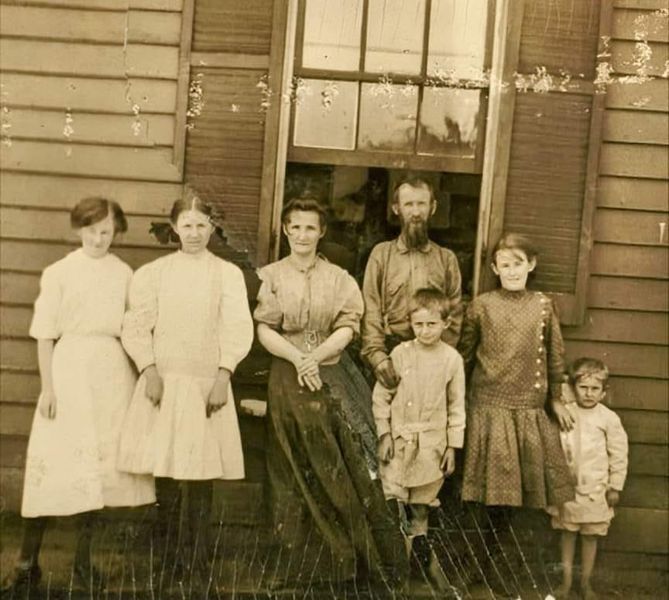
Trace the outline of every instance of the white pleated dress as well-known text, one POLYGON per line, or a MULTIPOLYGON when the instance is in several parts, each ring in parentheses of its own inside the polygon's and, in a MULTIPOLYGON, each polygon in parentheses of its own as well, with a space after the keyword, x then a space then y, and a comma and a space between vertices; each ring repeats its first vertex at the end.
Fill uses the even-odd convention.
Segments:
POLYGON ((253 328, 243 276, 238 268, 206 251, 195 256, 179 251, 143 266, 135 273, 131 286, 129 308, 123 321, 122 343, 140 371, 154 363, 163 380, 164 392, 160 405, 155 407, 145 395, 145 376, 140 376, 126 419, 119 449, 118 468, 131 473, 144 473, 181 480, 240 479, 244 477, 244 465, 238 421, 231 388, 226 406, 206 417, 206 404, 220 367, 232 372, 251 348, 253 328))
POLYGON ((154 480, 149 476, 137 476, 117 471, 115 462, 121 425, 135 386, 135 373, 119 339, 129 283, 132 275, 132 269, 111 253, 99 259, 89 257, 80 248, 46 268, 43 274, 30 332, 32 338, 56 340, 52 363, 52 374, 56 403, 56 417, 52 419, 42 417, 39 410, 35 411, 28 447, 21 514, 25 517, 65 516, 112 506, 136 506, 155 502, 154 480))

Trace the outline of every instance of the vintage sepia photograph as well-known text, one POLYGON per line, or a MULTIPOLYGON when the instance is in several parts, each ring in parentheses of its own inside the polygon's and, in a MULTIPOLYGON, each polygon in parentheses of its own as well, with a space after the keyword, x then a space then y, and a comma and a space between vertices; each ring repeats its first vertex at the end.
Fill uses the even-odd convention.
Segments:
POLYGON ((0 600, 49 600, 669 600, 669 0, 0 0, 0 600))

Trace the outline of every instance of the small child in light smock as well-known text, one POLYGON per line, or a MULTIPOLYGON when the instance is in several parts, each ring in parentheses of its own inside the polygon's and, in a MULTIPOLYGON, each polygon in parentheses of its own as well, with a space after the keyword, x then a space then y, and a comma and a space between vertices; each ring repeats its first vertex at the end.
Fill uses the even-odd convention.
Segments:
POLYGON ((563 581, 556 594, 558 598, 568 598, 572 584, 572 570, 577 536, 581 536, 581 595, 586 600, 592 600, 596 597, 590 582, 596 556, 598 536, 606 535, 626 478, 628 462, 628 440, 619 417, 611 410, 601 403, 607 393, 609 372, 607 368, 600 360, 589 358, 579 358, 569 368, 569 381, 575 400, 568 403, 567 408, 575 420, 572 430, 561 432, 561 442, 568 463, 576 482, 576 498, 557 508, 551 507, 547 510, 552 516, 552 527, 562 530, 561 547, 563 574, 563 581))
POLYGON ((410 305, 410 320, 415 339, 401 343, 389 355, 395 370, 401 379, 397 388, 389 389, 377 382, 373 391, 373 409, 378 435, 379 472, 386 499, 408 505, 408 527, 406 533, 419 559, 429 560, 430 553, 419 549, 427 546, 428 507, 439 505, 437 497, 444 480, 455 471, 455 449, 463 447, 465 424, 465 381, 463 360, 456 350, 441 340, 441 334, 448 325, 449 301, 440 290, 424 288, 415 292, 410 305))

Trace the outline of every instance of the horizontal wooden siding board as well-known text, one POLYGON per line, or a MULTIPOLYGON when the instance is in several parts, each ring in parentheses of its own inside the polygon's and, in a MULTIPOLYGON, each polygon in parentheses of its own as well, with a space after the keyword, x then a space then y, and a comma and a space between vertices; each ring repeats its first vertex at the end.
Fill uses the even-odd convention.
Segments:
POLYGON ((598 178, 597 201, 598 207, 607 208, 615 208, 635 210, 665 211, 669 210, 669 180, 657 180, 626 177, 614 177, 602 176, 598 178))
POLYGON ((632 84, 616 81, 607 87, 605 101, 607 108, 619 108, 643 111, 669 111, 669 79, 655 78, 644 82, 632 84))
MULTIPOLYGON (((77 238, 70 225, 69 212, 61 211, 45 211, 38 209, 21 209, 5 207, 0 214, 0 223, 2 227, 2 234, 4 238, 58 242, 76 242, 77 238)), ((128 231, 116 239, 116 247, 129 245, 154 246, 158 243, 153 235, 149 233, 152 222, 161 222, 168 223, 168 219, 148 216, 134 216, 128 218, 128 231)))
POLYGON ((127 78, 117 80, 105 79, 89 79, 78 77, 60 77, 41 75, 13 73, 0 73, 0 81, 3 85, 4 101, 11 111, 12 106, 95 112, 107 112, 133 115, 138 109, 140 114, 146 112, 150 113, 173 114, 176 109, 176 81, 127 78))
POLYGON ((605 112, 603 124, 602 140, 612 142, 640 143, 664 145, 669 144, 669 114, 658 112, 648 112, 610 109, 605 112))
POLYGON ((623 408, 642 410, 653 410, 665 412, 669 411, 669 383, 668 379, 635 377, 612 376, 609 380, 609 389, 607 393, 607 403, 616 410, 623 408))
POLYGON ((607 209, 601 208, 596 211, 594 221, 594 239, 598 242, 607 242, 638 245, 665 246, 669 243, 668 216, 666 212, 659 212, 607 209))
POLYGON ((642 279, 637 277, 595 276, 590 276, 588 284, 587 302, 589 307, 655 311, 666 312, 669 308, 669 282, 665 280, 642 279))
POLYGON ((5 123, 10 125, 11 139, 30 138, 34 141, 39 140, 70 142, 79 142, 134 146, 172 146, 174 142, 174 117, 170 115, 146 115, 141 113, 136 116, 124 115, 96 114, 59 111, 50 111, 35 109, 11 109, 5 115, 5 123))
POLYGON ((35 72, 79 76, 122 78, 127 77, 142 77, 162 79, 176 79, 178 72, 178 55, 179 51, 177 47, 131 44, 126 46, 82 44, 13 39, 0 39, 0 52, 3 57, 3 69, 18 72, 35 72))
POLYGON ((174 182, 181 181, 181 174, 173 163, 173 153, 171 149, 157 148, 139 148, 93 145, 72 145, 64 143, 54 143, 23 141, 19 140, 0 147, 0 159, 5 170, 26 171, 54 174, 66 174, 87 176, 114 177, 121 179, 135 179, 174 182))
POLYGON ((658 509, 651 509, 622 507, 617 510, 607 537, 602 540, 602 548, 611 550, 635 552, 667 554, 667 548, 666 533, 669 527, 669 511, 658 509))
POLYGON ((653 11, 630 9, 615 9, 613 13, 612 30, 612 37, 616 39, 637 40, 642 36, 650 41, 666 42, 669 38, 668 19, 657 11, 653 11))
POLYGON ((622 310, 612 310, 588 309, 585 322, 582 326, 574 327, 563 327, 563 334, 566 339, 584 339, 604 341, 657 344, 661 345, 669 343, 669 315, 665 313, 658 313, 622 310))
POLYGON ((183 0, 3 0, 5 4, 33 5, 74 8, 106 10, 122 11, 126 11, 130 8, 145 10, 156 10, 163 11, 180 12, 183 7, 183 0))
POLYGON ((90 196, 98 195, 117 201, 127 214, 137 213, 165 217, 169 214, 172 205, 182 194, 182 184, 169 183, 133 182, 129 181, 61 176, 55 176, 15 173, 3 173, 0 177, 0 204, 12 206, 28 206, 69 210, 81 199, 90 196))
MULTIPOLYGON (((591 274, 667 279, 669 272, 669 249, 665 247, 631 246, 622 244, 602 243, 597 242, 594 246, 591 255, 591 274)), ((634 291, 635 295, 642 292, 640 288, 634 291)), ((628 301, 634 301, 630 297, 628 301)))
POLYGON ((669 146, 664 146, 641 144, 628 144, 605 142, 602 146, 600 159, 599 174, 632 177, 662 179, 666 180, 669 176, 669 146))
POLYGON ((640 64, 635 48, 637 42, 624 40, 613 40, 610 45, 611 55, 611 64, 615 73, 634 75, 643 75, 644 73, 649 76, 658 77, 662 76, 666 67, 666 62, 669 58, 669 46, 667 43, 651 42, 648 45, 652 52, 647 60, 640 64))
POLYGON ((169 13, 153 11, 103 12, 46 7, 14 6, 0 5, 0 34, 6 37, 26 37, 65 41, 72 40, 123 45, 127 42, 178 46, 180 40, 181 19, 179 13, 169 13))
POLYGON ((612 374, 626 376, 645 377, 666 379, 669 375, 669 359, 668 348, 664 346, 603 342, 584 340, 570 340, 565 343, 567 360, 574 360, 581 356, 591 356, 599 358, 607 364, 612 374))

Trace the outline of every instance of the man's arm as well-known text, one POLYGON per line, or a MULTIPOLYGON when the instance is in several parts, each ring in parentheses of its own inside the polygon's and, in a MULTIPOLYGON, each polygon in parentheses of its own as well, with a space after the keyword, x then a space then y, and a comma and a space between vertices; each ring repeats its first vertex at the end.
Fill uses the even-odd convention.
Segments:
POLYGON ((382 266, 379 259, 381 246, 377 245, 372 251, 366 267, 362 291, 365 308, 362 324, 361 340, 362 344, 361 355, 366 362, 374 369, 381 363, 389 358, 385 346, 385 338, 384 323, 382 311, 382 266))

